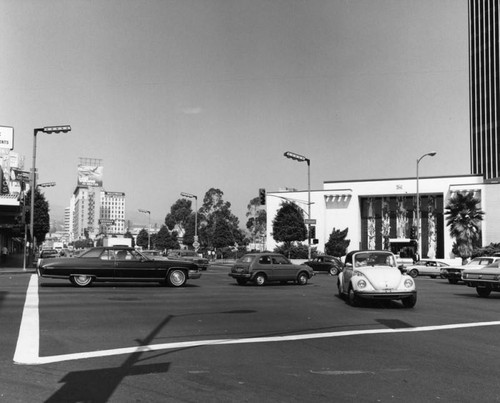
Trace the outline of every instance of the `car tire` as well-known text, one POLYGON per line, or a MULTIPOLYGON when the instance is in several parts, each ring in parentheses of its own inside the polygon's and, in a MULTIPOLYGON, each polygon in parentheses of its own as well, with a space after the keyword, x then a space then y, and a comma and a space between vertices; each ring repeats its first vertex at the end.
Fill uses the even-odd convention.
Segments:
POLYGON ((179 269, 174 269, 168 273, 167 280, 167 284, 170 286, 175 287, 179 287, 183 286, 186 282, 186 276, 185 272, 179 269))
POLYGON ((70 281, 73 285, 81 287, 86 287, 91 285, 94 279, 90 276, 84 275, 73 275, 75 276, 70 276, 70 281))
POLYGON ((484 298, 488 297, 491 293, 491 289, 483 287, 476 287, 476 291, 479 297, 483 297, 484 298))
POLYGON ((298 274, 297 279, 297 284, 300 285, 306 285, 308 282, 308 275, 304 272, 302 272, 298 274))
POLYGON ((245 285, 247 282, 247 280, 245 279, 236 279, 237 284, 241 286, 245 285))
POLYGON ((254 281, 257 286, 262 286, 266 284, 267 279, 264 273, 259 273, 255 276, 254 281))
POLYGON ((412 295, 412 296, 402 299, 402 303, 405 308, 413 308, 415 305, 417 301, 417 297, 416 295, 412 295))
POLYGON ((418 270, 414 269, 413 269, 408 273, 412 278, 416 278, 418 275, 418 270))
POLYGON ((358 296, 356 296, 352 287, 349 287, 349 289, 347 297, 347 302, 350 306, 354 307, 358 307, 360 304, 360 300, 358 296))
POLYGON ((335 267, 331 267, 329 270, 330 275, 334 276, 338 274, 338 269, 335 267))
POLYGON ((448 282, 451 284, 457 284, 458 282, 458 280, 456 279, 448 279, 448 282))

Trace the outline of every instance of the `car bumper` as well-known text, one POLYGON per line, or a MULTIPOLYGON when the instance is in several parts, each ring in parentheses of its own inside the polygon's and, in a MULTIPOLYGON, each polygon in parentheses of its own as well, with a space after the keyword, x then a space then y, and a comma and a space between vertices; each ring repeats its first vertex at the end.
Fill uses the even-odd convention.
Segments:
POLYGON ((235 279, 251 279, 251 274, 247 273, 230 273, 227 275, 235 279))
POLYGON ((403 291, 385 292, 383 291, 379 292, 369 291, 371 292, 366 292, 354 291, 354 293, 357 297, 365 299, 383 299, 387 300, 402 299, 414 296, 416 296, 417 292, 416 289, 412 291, 403 291))
POLYGON ((190 279, 199 279, 201 277, 201 273, 198 271, 193 271, 195 270, 191 271, 191 269, 188 273, 189 280, 190 279))

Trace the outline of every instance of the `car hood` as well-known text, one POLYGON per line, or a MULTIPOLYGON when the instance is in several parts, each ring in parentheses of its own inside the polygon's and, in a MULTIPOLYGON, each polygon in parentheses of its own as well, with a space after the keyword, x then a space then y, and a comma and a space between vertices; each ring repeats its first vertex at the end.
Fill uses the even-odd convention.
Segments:
POLYGON ((463 270, 476 270, 485 267, 485 265, 473 265, 467 264, 469 265, 453 266, 445 267, 445 269, 450 270, 448 269, 463 270))
POLYGON ((475 269, 470 270, 469 268, 464 270, 463 273, 465 274, 470 272, 474 273, 491 274, 500 274, 500 268, 496 267, 491 267, 485 266, 487 267, 481 266, 483 267, 480 266, 475 269))
POLYGON ((375 266, 373 267, 368 267, 361 269, 357 269, 356 271, 360 272, 367 278, 374 288, 378 289, 391 288, 397 288, 401 282, 402 275, 399 269, 383 266, 375 266))

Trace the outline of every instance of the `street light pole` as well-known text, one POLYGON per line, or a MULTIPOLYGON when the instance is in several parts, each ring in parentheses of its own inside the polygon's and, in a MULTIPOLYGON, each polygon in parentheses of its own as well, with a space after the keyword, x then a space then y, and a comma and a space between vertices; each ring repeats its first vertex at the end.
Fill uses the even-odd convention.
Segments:
POLYGON ((421 259, 421 222, 420 205, 419 182, 419 164, 422 159, 427 156, 431 156, 431 157, 435 156, 438 152, 433 151, 423 155, 417 159, 416 164, 416 187, 417 207, 416 205, 417 213, 417 250, 418 258, 421 259))
POLYGON ((196 252, 199 247, 198 237, 197 232, 197 210, 198 212, 197 203, 197 197, 196 195, 184 192, 181 192, 181 196, 189 198, 194 198, 195 200, 195 232, 193 246, 196 252))
POLYGON ((298 154, 291 152, 286 151, 284 154, 285 157, 301 162, 306 161, 308 168, 308 225, 307 223, 308 229, 308 260, 311 260, 311 235, 310 237, 311 231, 311 200, 310 177, 310 159, 298 154))
POLYGON ((36 147, 37 133, 41 132, 49 134, 56 133, 66 133, 71 131, 71 126, 67 125, 62 125, 58 126, 48 126, 41 128, 34 128, 33 145, 33 150, 31 174, 31 192, 30 215, 30 257, 33 258, 34 246, 35 239, 34 232, 34 203, 36 187, 36 147))
POLYGON ((151 225, 150 220, 150 214, 151 214, 149 210, 147 210, 139 209, 138 211, 145 214, 148 214, 148 250, 150 250, 151 249, 150 238, 151 225))

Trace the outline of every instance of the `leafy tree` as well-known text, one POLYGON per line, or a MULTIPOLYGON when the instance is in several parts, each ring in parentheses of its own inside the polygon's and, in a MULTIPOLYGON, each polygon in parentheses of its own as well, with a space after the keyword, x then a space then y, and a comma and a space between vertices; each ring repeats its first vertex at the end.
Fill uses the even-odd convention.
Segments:
POLYGON ((149 248, 148 247, 148 243, 149 239, 148 238, 148 234, 147 230, 143 228, 144 229, 141 229, 137 236, 136 241, 136 245, 145 249, 149 248))
MULTIPOLYGON (((274 252, 279 253, 286 255, 291 259, 307 259, 309 254, 309 248, 308 244, 299 243, 296 245, 291 245, 287 250, 285 244, 277 246, 274 250, 274 252)), ((311 258, 317 256, 317 247, 311 247, 311 258)))
POLYGON ((500 253, 500 243, 490 243, 490 245, 480 248, 475 248, 473 252, 471 257, 473 258, 475 257, 488 256, 492 256, 497 253, 500 253))
POLYGON ((177 232, 175 231, 170 232, 166 226, 162 225, 155 238, 155 244, 154 242, 155 249, 164 250, 175 249, 179 249, 180 247, 177 236, 177 232))
POLYGON ((193 212, 191 207, 193 203, 188 199, 183 198, 177 200, 171 207, 170 211, 167 215, 165 219, 165 224, 170 231, 171 231, 177 228, 181 231, 181 235, 185 231, 187 224, 189 221, 190 217, 193 212))
MULTIPOLYGON (((36 188, 34 196, 34 217, 33 230, 34 236, 38 245, 44 242, 47 234, 50 230, 50 224, 49 205, 45 198, 44 194, 37 189, 36 188)), ((29 210, 26 213, 26 222, 29 226, 31 217, 29 210)), ((26 200, 31 200, 31 191, 27 191, 26 200)))
POLYGON ((291 202, 284 202, 281 207, 277 212, 272 224, 273 226, 273 237, 276 242, 284 242, 284 250, 289 252, 286 254, 290 257, 290 252, 293 242, 297 242, 304 241, 307 237, 307 229, 304 220, 303 213, 299 206, 291 202))
POLYGON ((243 242, 244 235, 239 228, 239 221, 237 217, 230 212, 231 203, 223 201, 223 193, 220 189, 211 188, 206 193, 203 200, 203 204, 199 211, 199 240, 203 247, 210 248, 214 248, 216 242, 218 246, 223 239, 230 243, 223 246, 228 246, 232 245, 236 242, 243 242), (217 235, 217 230, 227 227, 231 237, 226 232, 224 228, 225 235, 221 236, 217 235))
POLYGON ((483 219, 484 213, 479 207, 480 200, 474 197, 473 192, 458 192, 451 197, 445 209, 446 222, 449 228, 451 237, 455 239, 456 245, 456 250, 464 263, 471 256, 475 247, 480 245, 481 241, 481 237, 480 226, 483 219))
POLYGON ((214 234, 213 233, 212 243, 213 247, 218 248, 223 248, 232 245, 234 245, 235 241, 233 232, 229 222, 221 218, 221 219, 216 220, 214 234))
POLYGON ((330 234, 328 242, 325 245, 325 250, 326 254, 334 256, 339 257, 346 255, 347 251, 350 241, 345 239, 348 232, 348 228, 342 231, 333 228, 332 233, 330 234))
POLYGON ((267 217, 266 210, 261 208, 259 197, 256 197, 251 200, 247 206, 248 212, 247 210, 246 216, 248 219, 246 226, 250 234, 251 241, 255 244, 258 240, 262 240, 263 244, 265 239, 266 231, 267 217))

